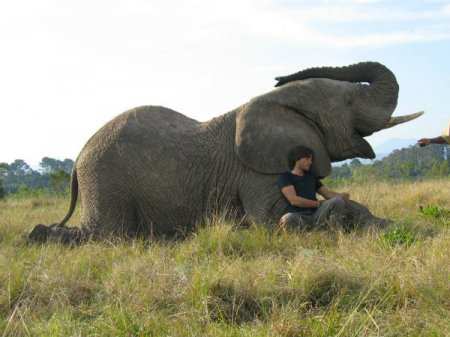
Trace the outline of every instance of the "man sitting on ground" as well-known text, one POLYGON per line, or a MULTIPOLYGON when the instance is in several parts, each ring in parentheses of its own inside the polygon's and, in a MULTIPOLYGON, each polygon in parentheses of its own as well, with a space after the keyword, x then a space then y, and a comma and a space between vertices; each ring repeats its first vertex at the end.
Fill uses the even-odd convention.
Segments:
POLYGON ((310 170, 313 160, 314 154, 312 150, 303 146, 297 146, 290 151, 288 155, 289 166, 291 170, 284 173, 278 178, 278 186, 281 192, 288 204, 287 209, 287 213, 282 216, 279 223, 280 228, 296 228, 303 229, 318 228, 328 224, 336 225, 339 228, 348 228, 351 222, 357 222, 361 223, 367 219, 375 220, 380 224, 385 224, 384 220, 375 217, 362 205, 349 200, 349 193, 337 193, 324 186, 318 178, 314 176, 310 170), (316 193, 324 197, 327 200, 317 200, 316 193))

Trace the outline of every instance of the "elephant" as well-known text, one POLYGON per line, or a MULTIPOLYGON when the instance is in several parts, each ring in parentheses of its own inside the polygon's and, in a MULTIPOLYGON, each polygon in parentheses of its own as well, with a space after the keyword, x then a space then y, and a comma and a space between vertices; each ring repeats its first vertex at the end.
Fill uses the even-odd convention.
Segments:
MULTIPOLYGON (((397 117, 391 117, 397 105, 399 86, 393 73, 379 62, 363 62, 342 67, 314 67, 286 76, 276 78, 278 82, 274 89, 257 97, 229 112, 205 122, 199 122, 164 106, 141 106, 122 113, 106 124, 89 139, 77 157, 71 177, 71 199, 68 213, 60 223, 50 226, 38 225, 30 234, 30 239, 45 240, 56 237, 63 241, 82 241, 85 237, 126 236, 143 235, 147 237, 170 236, 189 231, 205 218, 224 212, 265 224, 277 222, 287 205, 276 185, 277 175, 288 170, 287 153, 295 145, 305 145, 314 151, 313 173, 319 177, 325 177, 331 173, 331 163, 357 157, 374 159, 375 155, 368 142, 363 138, 376 132, 417 118, 421 113, 397 117), (81 226, 69 228, 65 226, 74 211, 79 193, 81 201, 81 226)), ((375 217, 367 209, 365 221, 374 221, 375 217)))

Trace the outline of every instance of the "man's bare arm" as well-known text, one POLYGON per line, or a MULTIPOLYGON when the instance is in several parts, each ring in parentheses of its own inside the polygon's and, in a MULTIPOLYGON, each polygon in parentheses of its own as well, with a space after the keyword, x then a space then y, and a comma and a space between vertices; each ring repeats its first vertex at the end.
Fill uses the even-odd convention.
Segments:
POLYGON ((288 185, 290 186, 286 186, 281 189, 282 194, 284 195, 291 205, 298 207, 302 207, 311 208, 319 207, 320 203, 319 201, 307 199, 302 197, 297 196, 296 193, 295 189, 293 185, 288 185))
POLYGON ((350 198, 349 194, 347 193, 339 193, 331 190, 325 186, 321 186, 318 190, 317 192, 327 200, 332 198, 335 197, 339 196, 347 200, 350 198))
POLYGON ((442 137, 438 137, 434 138, 423 138, 419 140, 418 141, 417 143, 422 147, 431 144, 445 144, 448 142, 442 137))

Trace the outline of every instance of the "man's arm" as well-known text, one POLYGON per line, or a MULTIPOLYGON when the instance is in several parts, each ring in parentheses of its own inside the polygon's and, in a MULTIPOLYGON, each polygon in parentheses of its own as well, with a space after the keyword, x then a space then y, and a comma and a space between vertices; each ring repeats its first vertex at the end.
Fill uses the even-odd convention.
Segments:
POLYGON ((440 136, 441 137, 431 138, 423 138, 417 141, 418 145, 422 147, 431 144, 446 144, 447 142, 447 141, 444 137, 440 136))
POLYGON ((335 197, 339 196, 345 199, 345 200, 349 200, 350 197, 348 193, 339 193, 331 190, 325 186, 322 185, 317 191, 317 193, 324 197, 327 200, 332 198, 335 197))
POLYGON ((319 201, 307 199, 296 195, 295 189, 293 185, 282 187, 281 190, 282 193, 291 205, 298 207, 315 208, 319 207, 320 203, 319 201))

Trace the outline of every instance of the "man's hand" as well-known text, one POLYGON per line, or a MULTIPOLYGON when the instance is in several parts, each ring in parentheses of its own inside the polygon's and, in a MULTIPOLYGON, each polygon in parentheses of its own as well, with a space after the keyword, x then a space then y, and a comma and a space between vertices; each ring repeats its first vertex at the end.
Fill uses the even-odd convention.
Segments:
POLYGON ((430 144, 431 142, 432 141, 428 138, 423 138, 419 140, 418 139, 417 144, 421 147, 423 147, 430 144))

